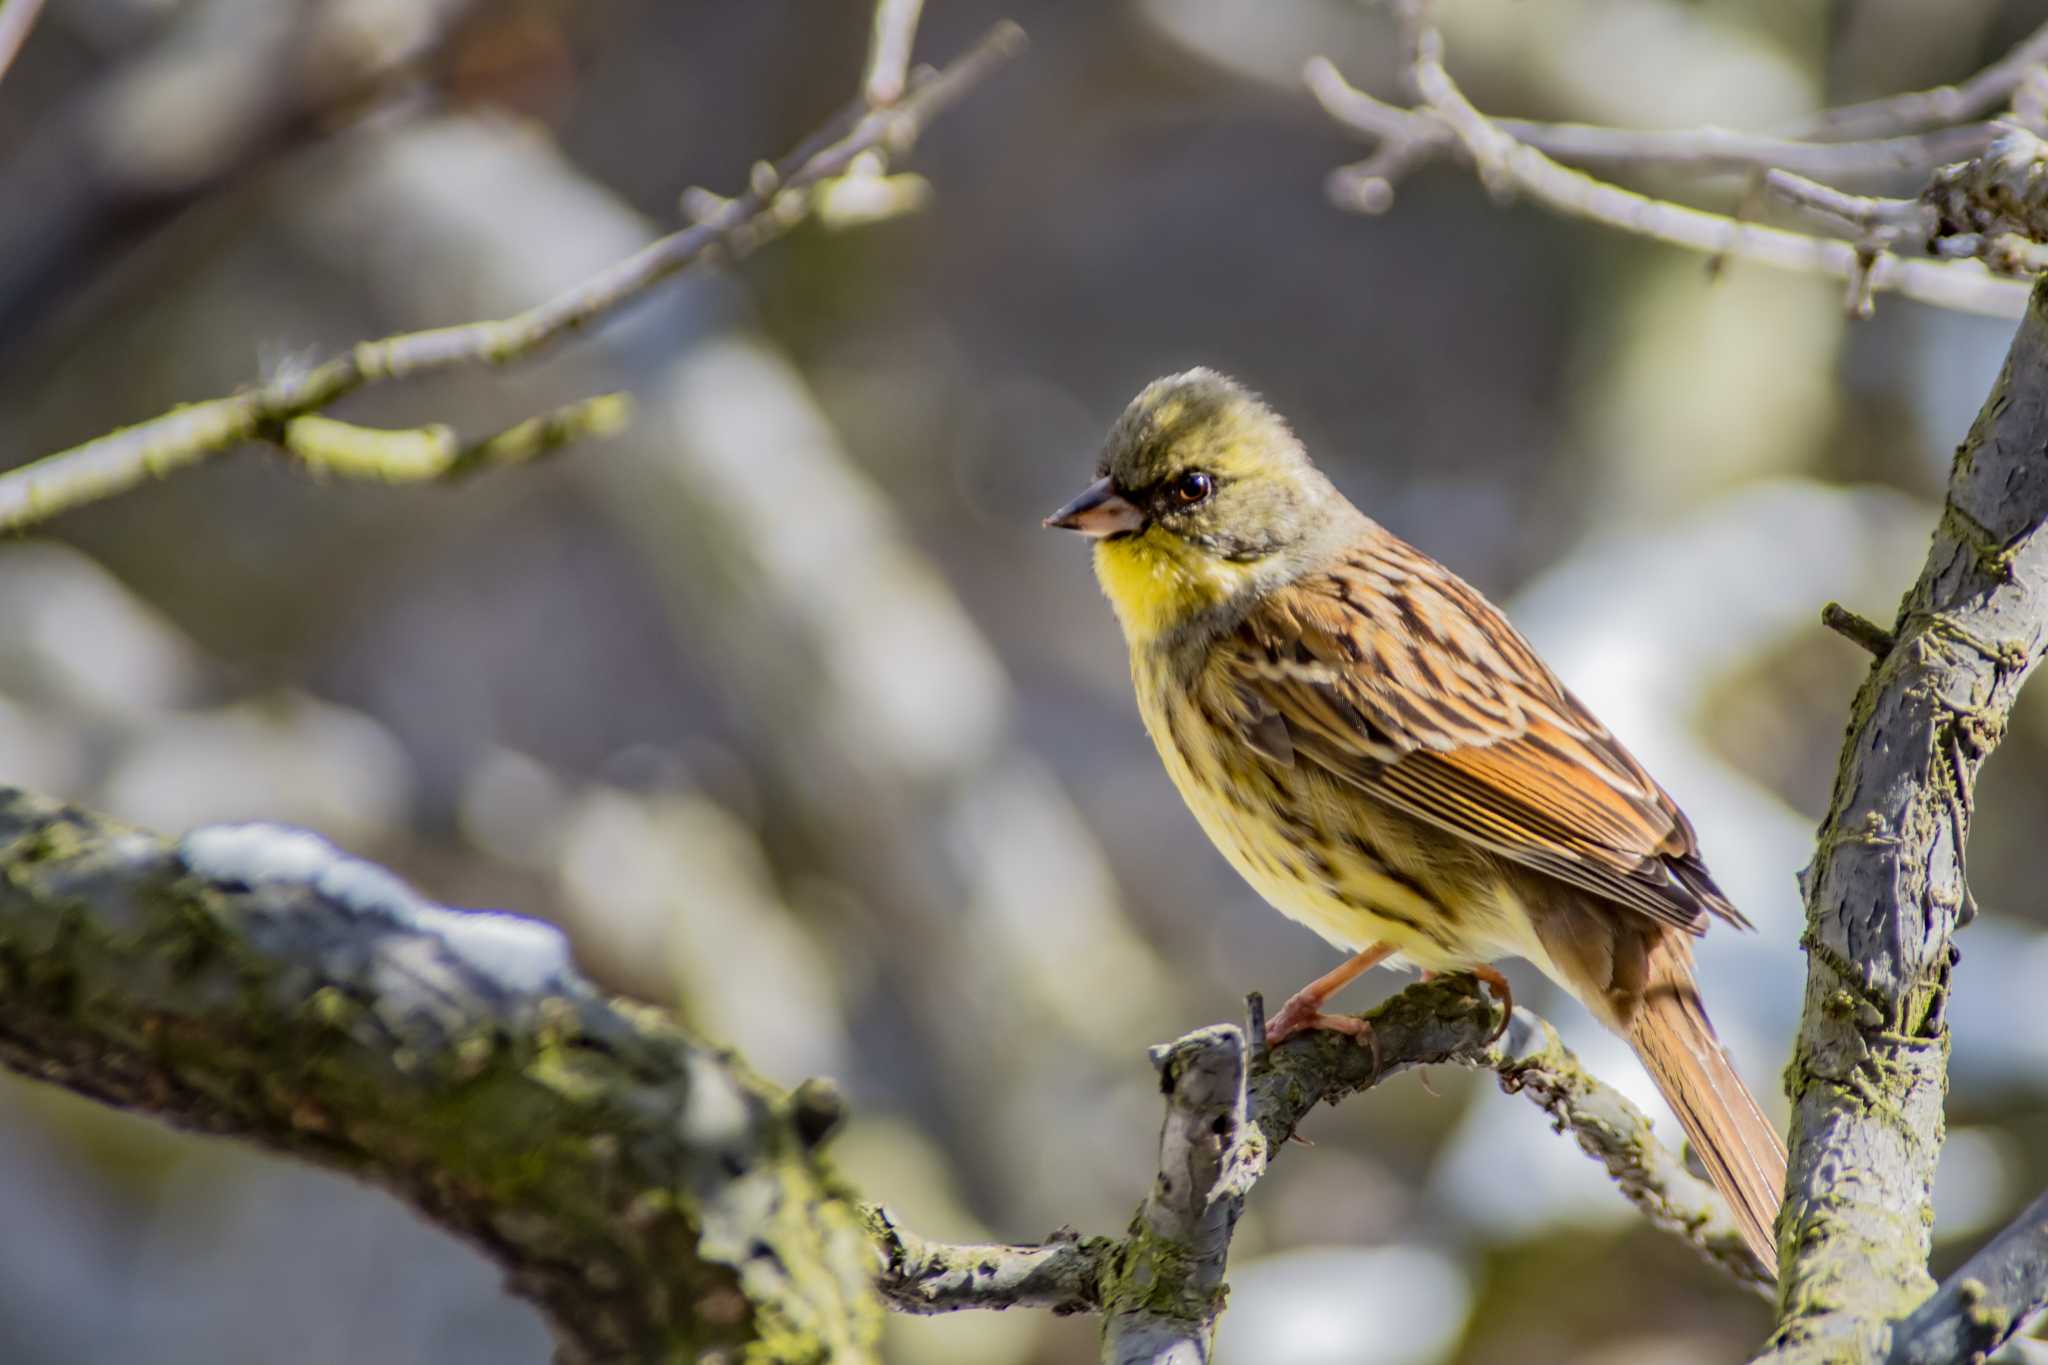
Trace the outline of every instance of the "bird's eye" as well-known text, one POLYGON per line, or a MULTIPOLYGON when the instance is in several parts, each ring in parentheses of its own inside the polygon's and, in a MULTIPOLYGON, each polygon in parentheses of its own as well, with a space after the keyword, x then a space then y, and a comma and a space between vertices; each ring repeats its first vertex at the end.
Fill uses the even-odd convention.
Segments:
POLYGON ((1214 480, 1210 474, 1200 471, 1191 471, 1180 476, 1171 486, 1171 495, 1175 503, 1183 507, 1192 506, 1207 499, 1214 492, 1214 480))

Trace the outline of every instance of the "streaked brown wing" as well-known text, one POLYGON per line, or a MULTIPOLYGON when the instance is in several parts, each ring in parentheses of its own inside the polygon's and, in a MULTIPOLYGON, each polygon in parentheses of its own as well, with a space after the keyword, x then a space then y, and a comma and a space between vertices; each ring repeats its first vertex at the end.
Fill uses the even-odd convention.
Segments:
POLYGON ((1530 868, 1693 933, 1704 932, 1707 912, 1747 925, 1706 873, 1688 820, 1641 766, 1562 685, 1500 614, 1474 590, 1413 548, 1387 536, 1349 554, 1336 566, 1270 596, 1216 652, 1241 702, 1247 741, 1274 761, 1315 763, 1388 804, 1530 868))

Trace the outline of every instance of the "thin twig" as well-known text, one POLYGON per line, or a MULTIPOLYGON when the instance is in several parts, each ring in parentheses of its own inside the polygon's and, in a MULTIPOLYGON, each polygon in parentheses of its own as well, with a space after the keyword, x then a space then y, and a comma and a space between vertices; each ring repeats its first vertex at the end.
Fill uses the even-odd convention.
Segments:
POLYGON ((1037 1245, 963 1245, 931 1242, 908 1229, 885 1208, 873 1208, 867 1212, 869 1231, 884 1261, 876 1283, 886 1302, 895 1310, 915 1314, 938 1314, 974 1308, 1040 1307, 1062 1314, 1097 1310, 1101 1303, 1101 1278, 1119 1244, 1111 1238, 1084 1239, 1065 1229, 1037 1245))
POLYGON ((1483 181, 1498 193, 1517 189, 1555 211, 1709 254, 1721 253, 1791 271, 1829 275, 1846 282, 1861 282, 1867 269, 1868 286, 1957 310, 2016 317, 2025 309, 2026 283, 1996 277, 1979 263, 1903 260, 1887 252, 1866 263, 1853 243, 1820 239, 1776 228, 1736 223, 1723 216, 1644 196, 1566 168, 1534 148, 1515 141, 1472 106, 1446 72, 1441 61, 1441 40, 1432 29, 1420 34, 1414 77, 1426 101, 1451 127, 1475 161, 1483 181))
POLYGON ((2048 1305, 2048 1194, 2043 1194, 1966 1261, 1918 1308, 1894 1325, 1887 1365, 1946 1365, 1950 1362, 1983 1359, 2024 1328, 2032 1317, 2048 1305))
POLYGON ((275 442, 314 475, 397 484, 459 479, 489 468, 527 463, 581 439, 617 434, 629 423, 632 407, 629 395, 614 393, 573 401, 470 444, 462 444, 452 429, 440 424, 397 430, 367 427, 314 413, 285 422, 275 442))
POLYGON ((1762 186, 1777 196, 1836 222, 1867 232, 1888 231, 1892 233, 1911 231, 1925 237, 1934 223, 1934 210, 1921 200, 1850 195, 1834 187, 1781 168, 1773 168, 1763 172, 1762 186))
POLYGON ((4 78, 22 47, 42 11, 44 0, 0 0, 0 80, 4 78))
POLYGON ((1883 627, 1833 601, 1824 605, 1820 618, 1825 626, 1861 647, 1881 661, 1889 654, 1895 643, 1893 635, 1883 627))
POLYGON ((705 220, 654 242, 559 295, 513 317, 400 335, 361 344, 319 365, 229 397, 201 402, 0 474, 0 533, 17 530, 218 454, 248 440, 277 436, 292 419, 324 408, 365 385, 463 366, 502 365, 530 357, 556 340, 587 328, 670 277, 703 261, 737 259, 782 231, 808 211, 808 191, 839 175, 863 154, 904 152, 927 121, 1022 48, 1023 30, 1005 21, 945 70, 914 77, 897 107, 861 113, 833 139, 815 136, 780 166, 758 165, 748 191, 722 203, 705 220))
MULTIPOLYGON (((1585 167, 1670 169, 1695 173, 1734 172, 1779 167, 1814 176, 1845 178, 1921 170, 1973 155, 1995 140, 1999 126, 1986 122, 1939 129, 1932 132, 1856 142, 1817 142, 1710 127, 1666 130, 1620 129, 1596 125, 1496 118, 1490 121, 1503 133, 1558 160, 1585 167)), ((1454 149, 1459 139, 1444 120, 1429 109, 1401 109, 1350 85, 1327 58, 1317 56, 1306 65, 1303 78, 1323 109, 1340 124, 1382 141, 1433 152, 1454 149)))
POLYGON ((1782 137, 1831 141, 1883 137, 1909 129, 1958 122, 1990 112, 2018 87, 2030 69, 2048 61, 2048 24, 2044 24, 1996 61, 1959 84, 1899 94, 1817 112, 1780 127, 1782 137))
POLYGON ((874 14, 870 46, 863 89, 868 102, 877 107, 893 106, 905 92, 914 38, 924 0, 878 0, 874 14))

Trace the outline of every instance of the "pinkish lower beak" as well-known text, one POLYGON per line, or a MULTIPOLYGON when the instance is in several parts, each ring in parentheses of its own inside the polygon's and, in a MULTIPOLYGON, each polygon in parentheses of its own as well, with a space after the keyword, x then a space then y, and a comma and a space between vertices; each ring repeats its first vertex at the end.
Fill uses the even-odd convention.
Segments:
POLYGON ((1078 496, 1043 521, 1046 527, 1073 530, 1094 540, 1141 530, 1147 522, 1143 511, 1120 494, 1109 477, 1095 481, 1078 496))

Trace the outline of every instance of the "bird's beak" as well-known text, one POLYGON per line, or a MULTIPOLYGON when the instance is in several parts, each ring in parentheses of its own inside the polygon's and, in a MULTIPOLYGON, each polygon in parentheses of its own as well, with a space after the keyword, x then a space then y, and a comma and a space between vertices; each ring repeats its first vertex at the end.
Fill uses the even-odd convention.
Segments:
POLYGON ((1145 523, 1145 515, 1140 509, 1117 492, 1110 478, 1105 477, 1088 486, 1081 494, 1044 520, 1044 527, 1075 531, 1093 540, 1141 530, 1145 523))

